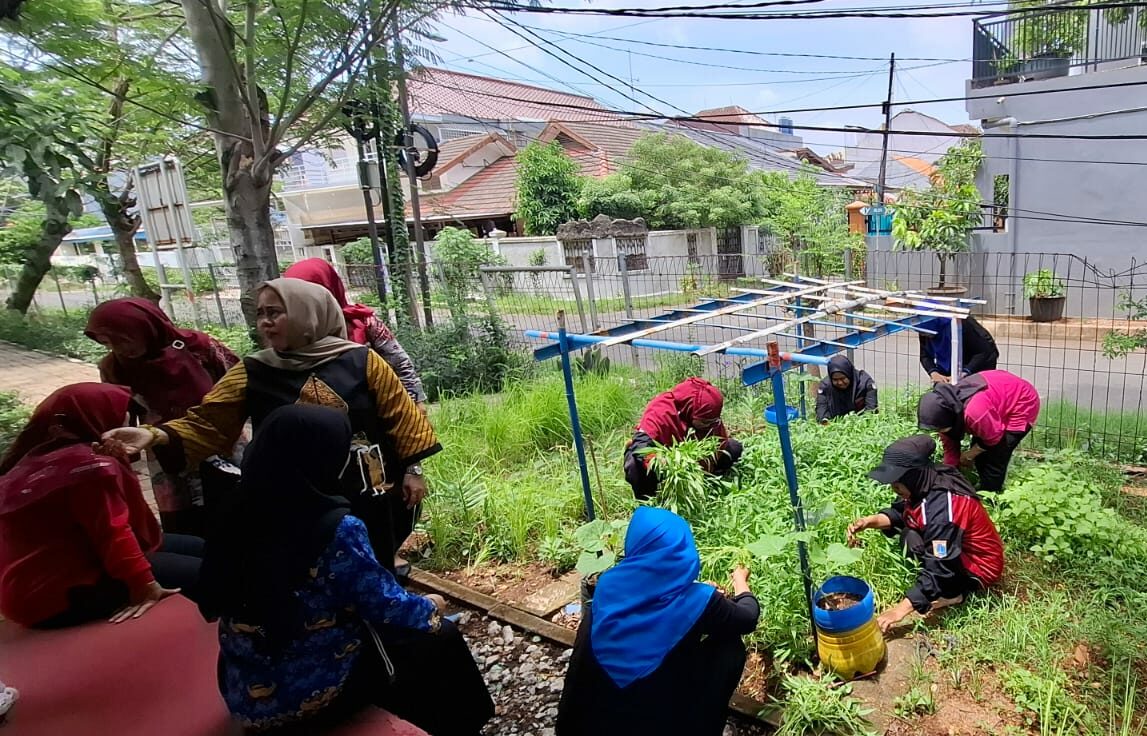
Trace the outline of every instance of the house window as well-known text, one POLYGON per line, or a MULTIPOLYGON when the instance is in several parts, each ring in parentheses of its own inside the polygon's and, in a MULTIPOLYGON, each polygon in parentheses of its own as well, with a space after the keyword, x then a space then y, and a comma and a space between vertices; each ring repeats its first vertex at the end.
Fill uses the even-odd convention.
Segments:
POLYGON ((439 142, 444 142, 472 136, 480 135, 482 131, 460 128, 439 128, 439 142))
POLYGON ((562 241, 564 260, 566 265, 574 267, 578 273, 596 273, 596 264, 592 246, 592 239, 575 239, 562 241))
POLYGON ((1010 176, 1006 174, 994 176, 993 183, 993 213, 992 228, 993 232, 1007 232, 1007 222, 1010 206, 1010 176))
POLYGON ((633 271, 648 270, 646 247, 646 235, 631 237, 620 237, 616 238, 617 253, 624 255, 625 261, 625 267, 627 271, 633 271))

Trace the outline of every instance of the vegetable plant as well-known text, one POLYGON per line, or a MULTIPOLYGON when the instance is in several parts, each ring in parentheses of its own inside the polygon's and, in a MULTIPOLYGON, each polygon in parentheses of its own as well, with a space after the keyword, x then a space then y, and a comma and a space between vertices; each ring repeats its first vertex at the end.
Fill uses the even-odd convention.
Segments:
POLYGON ((1023 282, 1025 297, 1030 299, 1035 298, 1055 298, 1065 296, 1065 284, 1055 273, 1052 269, 1041 269, 1025 275, 1023 282))
POLYGON ((580 549, 580 554, 576 566, 577 571, 584 577, 590 578, 598 575, 614 565, 623 550, 625 532, 629 523, 624 520, 611 520, 597 519, 580 526, 575 533, 575 538, 580 549))

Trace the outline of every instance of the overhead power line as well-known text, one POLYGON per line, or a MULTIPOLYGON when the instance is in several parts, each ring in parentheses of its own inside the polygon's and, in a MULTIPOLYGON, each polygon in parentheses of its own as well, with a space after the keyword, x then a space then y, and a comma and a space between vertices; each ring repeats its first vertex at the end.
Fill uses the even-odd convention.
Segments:
MULTIPOLYGON (((670 10, 655 8, 562 8, 547 6, 524 6, 495 1, 477 7, 481 9, 522 13, 653 18, 701 18, 727 20, 795 20, 861 18, 888 18, 892 19, 923 18, 984 17, 994 14, 987 6, 998 3, 983 3, 973 10, 945 10, 954 7, 970 7, 964 4, 924 5, 870 9, 794 12, 743 12, 744 6, 723 4, 719 8, 738 12, 722 12, 718 10, 670 10)), ((1056 10, 1097 10, 1142 7, 1142 2, 1116 2, 1088 5, 1072 5, 1056 6, 1056 10)), ((1048 11, 1045 6, 1026 8, 1011 8, 1010 12, 1017 15, 1048 11)))

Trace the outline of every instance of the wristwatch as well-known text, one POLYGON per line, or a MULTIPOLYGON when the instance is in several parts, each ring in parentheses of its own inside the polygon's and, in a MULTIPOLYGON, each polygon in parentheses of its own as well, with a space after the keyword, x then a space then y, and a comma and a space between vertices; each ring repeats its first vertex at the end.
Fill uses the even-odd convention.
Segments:
POLYGON ((424 475, 424 470, 420 464, 413 464, 408 466, 405 471, 407 475, 422 476, 424 475))

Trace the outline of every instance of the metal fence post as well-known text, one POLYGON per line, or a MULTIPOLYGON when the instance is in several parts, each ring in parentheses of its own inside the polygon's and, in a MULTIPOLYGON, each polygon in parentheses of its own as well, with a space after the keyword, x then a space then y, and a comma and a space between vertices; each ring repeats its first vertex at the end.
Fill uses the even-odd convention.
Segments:
POLYGON ((60 284, 59 277, 53 268, 51 272, 53 277, 63 313, 67 317, 67 310, 66 305, 60 284))
POLYGON ((100 305, 100 300, 96 284, 96 280, 94 276, 89 282, 91 286, 94 302, 92 307, 100 305))
POLYGON ((213 264, 208 263, 207 266, 212 285, 214 297, 218 312, 221 325, 225 328, 229 327, 221 299, 219 286, 213 264))
MULTIPOLYGON (((634 314, 631 290, 628 273, 627 255, 624 253, 617 253, 618 272, 622 282, 624 306, 627 319, 631 321, 634 319, 634 314)), ((631 351, 634 368, 639 366, 639 358, 638 349, 631 345, 631 351)))
MULTIPOLYGON (((851 247, 846 246, 843 254, 844 258, 844 275, 846 283, 853 281, 853 251, 851 247)), ((855 352, 853 348, 846 349, 846 355, 849 361, 855 363, 855 352)), ((853 322, 851 317, 845 316, 845 325, 852 325, 853 322)))
POLYGON ((499 316, 496 304, 496 299, 493 287, 491 283, 490 274, 484 268, 480 268, 479 273, 481 285, 485 295, 491 319, 497 319, 499 316))
POLYGON ((593 271, 596 269, 594 263, 588 257, 583 259, 583 272, 586 278, 586 289, 589 306, 590 321, 593 331, 599 329, 599 322, 597 312, 597 308, 593 283, 593 271))
POLYGON ((566 266, 567 274, 571 284, 575 302, 579 317, 582 333, 585 334, 589 332, 577 277, 577 270, 572 266, 566 266))

